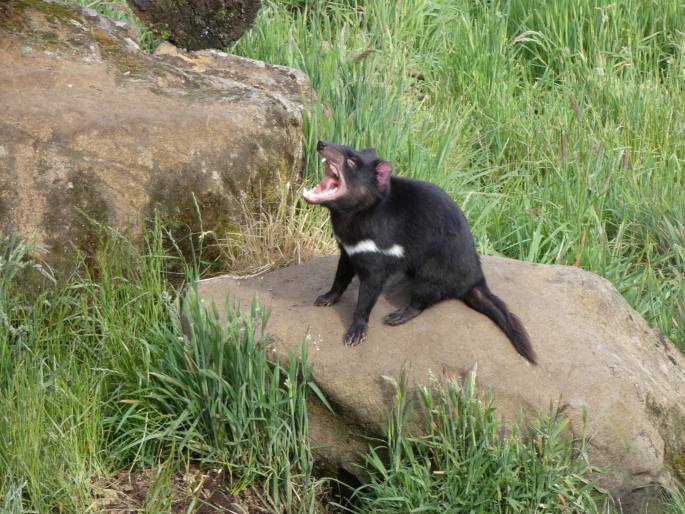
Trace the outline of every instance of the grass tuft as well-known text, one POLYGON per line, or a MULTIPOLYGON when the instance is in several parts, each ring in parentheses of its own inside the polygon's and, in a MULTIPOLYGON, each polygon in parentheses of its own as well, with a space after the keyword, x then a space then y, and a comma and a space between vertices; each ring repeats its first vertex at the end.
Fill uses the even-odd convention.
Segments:
POLYGON ((258 274, 274 269, 305 262, 319 255, 332 253, 337 249, 329 227, 328 214, 322 209, 311 209, 301 200, 302 186, 295 190, 292 184, 286 183, 279 188, 279 197, 274 206, 261 203, 251 209, 245 202, 241 203, 241 221, 235 229, 223 234, 215 234, 216 245, 213 249, 218 250, 218 258, 222 269, 231 270, 232 274, 243 275, 258 274))
POLYGON ((249 486, 263 495, 260 503, 276 511, 313 512, 322 484, 313 478, 304 399, 309 387, 305 354, 283 367, 266 361, 267 346, 261 331, 267 316, 256 305, 244 315, 230 309, 226 323, 192 297, 186 305, 192 338, 183 333, 177 306, 179 291, 172 286, 166 270, 181 259, 163 253, 165 234, 159 226, 149 235, 144 253, 111 230, 95 262, 96 277, 85 264, 62 284, 47 280, 32 291, 25 284, 36 280, 36 264, 30 259, 31 247, 10 239, 0 249, 0 467, 0 496, 9 511, 53 512, 86 512, 96 501, 102 479, 127 469, 158 470, 148 489, 146 502, 152 511, 165 510, 171 501, 170 477, 182 461, 223 469, 228 476, 227 493, 238 494, 249 486))
POLYGON ((179 316, 170 315, 172 323, 155 327, 155 344, 149 346, 149 364, 135 372, 116 393, 115 404, 119 406, 105 422, 112 434, 112 448, 115 453, 128 454, 143 462, 152 462, 158 454, 178 453, 204 465, 219 466, 226 471, 234 495, 250 485, 260 484, 276 510, 285 509, 289 512, 309 511, 315 501, 317 489, 311 476, 312 458, 309 450, 305 395, 308 389, 306 355, 299 361, 293 356, 286 369, 267 361, 267 345, 262 334, 267 314, 254 302, 250 313, 244 314, 227 306, 225 322, 215 308, 208 310, 190 293, 185 311, 190 329, 188 337, 183 336, 179 316))
POLYGON ((518 423, 505 432, 490 399, 476 393, 475 372, 471 372, 463 385, 456 381, 419 388, 416 395, 410 395, 404 378, 397 384, 394 413, 388 427, 387 443, 370 451, 366 456, 366 468, 370 474, 369 482, 356 490, 353 498, 358 502, 353 511, 362 513, 439 512, 509 513, 524 512, 598 512, 608 507, 606 493, 594 486, 591 478, 595 472, 587 460, 584 440, 570 441, 565 422, 552 415, 538 419, 530 434, 522 434, 518 423), (415 409, 425 417, 421 435, 412 435, 407 429, 415 409))

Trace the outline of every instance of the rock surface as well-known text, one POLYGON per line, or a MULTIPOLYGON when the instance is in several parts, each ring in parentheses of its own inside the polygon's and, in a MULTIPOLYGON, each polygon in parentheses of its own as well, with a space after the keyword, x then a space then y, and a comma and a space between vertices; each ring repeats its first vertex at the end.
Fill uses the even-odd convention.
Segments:
POLYGON ((130 5, 147 26, 158 35, 165 37, 175 45, 190 50, 198 50, 210 48, 224 48, 237 39, 252 26, 261 6, 261 0, 129 0, 130 5))
POLYGON ((34 0, 9 0, 0 6, 0 233, 16 232, 43 245, 49 262, 56 264, 70 257, 71 243, 87 254, 94 250, 97 238, 92 220, 126 231, 135 239, 155 213, 178 227, 179 238, 186 229, 225 231, 236 221, 239 200, 269 203, 280 180, 294 180, 302 167, 302 116, 310 94, 307 78, 299 71, 212 51, 185 53, 166 43, 153 56, 142 52, 125 28, 91 10, 34 0))
POLYGON ((548 413, 551 404, 567 419, 575 435, 588 434, 591 464, 609 468, 601 481, 627 512, 635 512, 654 494, 653 484, 673 486, 673 477, 685 469, 685 358, 668 340, 649 327, 606 280, 577 268, 530 264, 501 258, 485 257, 482 262, 491 288, 520 316, 529 331, 540 365, 528 365, 491 321, 457 301, 442 302, 403 326, 389 327, 382 325, 381 317, 409 300, 405 282, 388 286, 371 315, 368 342, 350 349, 340 342, 353 314, 357 291, 356 279, 337 305, 327 308, 313 306, 314 297, 330 288, 338 258, 328 257, 242 281, 222 276, 198 282, 199 297, 223 307, 227 294, 231 305, 248 306, 255 294, 270 311, 267 331, 276 338, 274 355, 284 357, 289 349, 298 350, 307 330, 311 376, 335 407, 338 416, 331 416, 323 407, 312 402, 310 413, 312 437, 319 460, 354 473, 355 453, 366 445, 362 437, 382 435, 393 398, 393 388, 382 376, 397 377, 404 366, 411 383, 427 383, 431 374, 438 377, 464 377, 476 364, 479 387, 492 391, 499 414, 510 421, 521 408, 525 414, 548 413))

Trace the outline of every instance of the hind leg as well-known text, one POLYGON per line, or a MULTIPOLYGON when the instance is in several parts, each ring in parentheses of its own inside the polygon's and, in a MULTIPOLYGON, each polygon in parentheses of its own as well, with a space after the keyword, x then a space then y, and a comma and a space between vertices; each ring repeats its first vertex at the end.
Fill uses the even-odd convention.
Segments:
POLYGON ((445 298, 444 290, 438 283, 422 280, 416 280, 411 292, 411 297, 409 306, 395 310, 384 317, 383 322, 388 325, 393 326, 402 324, 416 317, 424 310, 445 298))

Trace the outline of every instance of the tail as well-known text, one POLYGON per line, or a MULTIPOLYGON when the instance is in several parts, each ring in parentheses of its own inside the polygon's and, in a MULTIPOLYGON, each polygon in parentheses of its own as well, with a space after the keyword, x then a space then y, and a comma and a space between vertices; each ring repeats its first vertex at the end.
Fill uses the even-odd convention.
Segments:
POLYGON ((531 344, 526 330, 518 317, 509 311, 507 305, 498 297, 490 291, 484 279, 482 282, 472 288, 462 299, 468 306, 490 318, 501 329, 511 342, 518 353, 533 364, 537 364, 537 358, 531 344))

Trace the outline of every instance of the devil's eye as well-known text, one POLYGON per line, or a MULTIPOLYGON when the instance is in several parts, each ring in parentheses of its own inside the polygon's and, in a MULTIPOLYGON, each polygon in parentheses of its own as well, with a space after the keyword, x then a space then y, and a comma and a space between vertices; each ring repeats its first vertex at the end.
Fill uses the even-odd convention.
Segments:
POLYGON ((353 159, 347 159, 347 163, 349 167, 354 168, 358 167, 357 166, 353 159))

